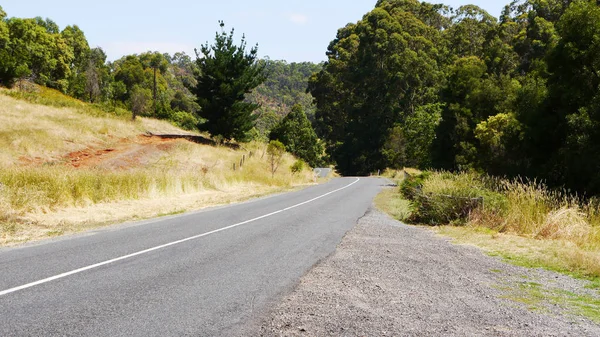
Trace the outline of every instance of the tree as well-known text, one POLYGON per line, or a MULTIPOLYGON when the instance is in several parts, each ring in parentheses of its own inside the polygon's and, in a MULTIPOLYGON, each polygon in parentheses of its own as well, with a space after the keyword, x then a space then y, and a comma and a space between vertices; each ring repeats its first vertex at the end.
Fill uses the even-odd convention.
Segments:
POLYGON ((68 79, 71 73, 69 66, 74 58, 73 53, 61 35, 56 33, 51 21, 47 22, 42 20, 11 18, 5 21, 9 32, 10 40, 8 57, 3 60, 4 81, 10 84, 18 77, 32 76, 36 83, 65 91, 68 86, 68 79))
POLYGON ((143 115, 147 113, 150 107, 149 107, 152 95, 151 90, 143 88, 138 86, 134 86, 130 95, 130 106, 132 113, 132 119, 135 120, 138 115, 143 115))
POLYGON ((306 162, 313 167, 318 167, 321 163, 321 156, 323 152, 323 148, 316 134, 301 105, 298 104, 293 107, 291 112, 278 123, 272 130, 270 134, 270 139, 279 141, 283 143, 287 151, 306 162))
POLYGON ((93 95, 90 95, 90 86, 91 82, 97 79, 96 83, 98 84, 98 92, 100 92, 98 74, 95 70, 90 69, 90 50, 89 45, 83 31, 80 30, 78 26, 67 26, 60 34, 73 54, 73 58, 69 66, 71 73, 67 93, 72 96, 82 99, 89 99, 91 100, 93 95), (92 76, 95 78, 93 79, 88 78, 88 75, 92 76))
MULTIPOLYGON (((316 107, 312 95, 307 92, 308 81, 311 76, 322 69, 322 65, 308 62, 296 63, 294 62, 290 63, 280 60, 269 60, 267 59, 258 61, 265 64, 266 79, 264 83, 257 87, 247 98, 248 102, 259 104, 257 124, 257 129, 263 134, 268 133, 273 125, 264 130, 264 122, 260 120, 264 117, 269 119, 275 114, 280 119, 284 116, 289 113, 292 107, 297 104, 301 104, 311 124, 315 120, 314 116, 316 107)), ((269 120, 266 123, 273 121, 269 120)))
POLYGON ((100 87, 100 80, 98 70, 92 60, 89 60, 87 70, 86 68, 85 74, 86 82, 85 91, 89 96, 89 101, 92 102, 101 94, 100 87))
POLYGON ((319 74, 311 78, 309 89, 317 101, 316 121, 318 134, 326 141, 328 151, 334 160, 340 173, 351 175, 363 175, 387 167, 392 156, 386 155, 383 150, 396 123, 402 124, 407 117, 413 115, 419 106, 436 102, 436 88, 442 80, 439 66, 444 58, 444 50, 439 50, 441 34, 438 24, 444 21, 433 7, 415 0, 396 1, 380 0, 374 10, 367 14, 356 24, 351 24, 339 30, 336 39, 331 42, 328 51, 328 60, 319 74), (427 22, 433 22, 435 26, 428 26, 421 18, 427 22))
POLYGON ((9 48, 10 46, 10 35, 8 27, 5 21, 6 14, 0 5, 0 83, 5 85, 10 86, 15 76, 13 69, 14 58, 11 57, 9 48))
POLYGON ((600 7, 595 0, 582 0, 573 2, 560 18, 557 27, 560 40, 548 56, 548 67, 551 75, 548 80, 549 98, 549 110, 546 114, 548 120, 552 120, 554 129, 547 129, 547 135, 561 142, 547 168, 550 173, 550 178, 556 182, 564 183, 577 190, 596 194, 600 193, 600 7))
POLYGON ((153 91, 153 105, 154 115, 158 116, 159 113, 157 104, 158 90, 158 85, 157 80, 158 72, 164 73, 166 71, 168 64, 164 56, 157 52, 149 55, 148 54, 142 55, 142 57, 146 56, 149 57, 149 65, 153 72, 152 93, 153 91))
POLYGON ((233 41, 234 29, 228 35, 224 30, 224 23, 220 21, 221 33, 217 32, 214 45, 202 45, 200 54, 196 49, 196 62, 199 69, 198 82, 194 91, 201 109, 199 115, 208 121, 199 126, 202 130, 210 132, 213 136, 221 136, 227 140, 247 141, 248 137, 247 133, 254 127, 254 122, 256 118, 252 113, 258 108, 257 104, 244 102, 245 96, 265 80, 264 65, 257 64, 257 57, 258 45, 252 48, 246 54, 246 41, 243 35, 240 45, 236 46, 233 41))
POLYGON ((285 153, 285 146, 280 142, 276 140, 272 140, 268 145, 267 149, 267 153, 270 166, 270 170, 273 178, 282 160, 285 153))

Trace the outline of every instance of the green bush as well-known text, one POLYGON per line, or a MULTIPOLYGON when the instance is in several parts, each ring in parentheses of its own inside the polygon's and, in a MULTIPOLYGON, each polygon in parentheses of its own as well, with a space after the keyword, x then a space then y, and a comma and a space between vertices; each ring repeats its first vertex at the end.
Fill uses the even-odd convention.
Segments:
POLYGON ((417 175, 407 176, 403 181, 400 187, 400 190, 403 196, 407 199, 413 201, 416 197, 421 191, 424 182, 431 174, 428 172, 424 172, 417 175))
POLYGON ((405 180, 401 187, 402 194, 412 202, 413 213, 409 221, 432 225, 442 225, 446 224, 463 225, 467 223, 471 214, 484 208, 493 213, 501 213, 505 211, 507 201, 504 195, 492 189, 493 183, 492 179, 473 173, 465 173, 455 174, 443 172, 434 172, 412 177, 405 180))
POLYGON ((290 168, 291 172, 294 174, 301 172, 304 169, 305 165, 304 161, 300 160, 297 160, 290 168))

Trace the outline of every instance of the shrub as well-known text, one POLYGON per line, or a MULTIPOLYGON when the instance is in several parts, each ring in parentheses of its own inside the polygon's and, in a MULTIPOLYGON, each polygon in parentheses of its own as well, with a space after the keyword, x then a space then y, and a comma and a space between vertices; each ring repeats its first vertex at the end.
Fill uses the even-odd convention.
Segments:
POLYGON ((285 146, 280 142, 276 140, 272 140, 268 145, 267 150, 268 159, 270 166, 270 170, 273 178, 279 166, 285 153, 285 146))
POLYGON ((413 213, 410 220, 421 223, 433 225, 441 225, 446 224, 463 225, 467 223, 474 212, 484 208, 488 209, 493 213, 502 213, 506 208, 506 199, 501 193, 493 191, 490 187, 490 179, 474 173, 462 173, 456 175, 444 172, 426 173, 406 179, 401 188, 403 195, 412 202, 413 213))
POLYGON ((290 165, 290 169, 292 173, 292 174, 296 174, 300 172, 304 169, 305 165, 305 163, 301 160, 297 160, 291 167, 290 165))

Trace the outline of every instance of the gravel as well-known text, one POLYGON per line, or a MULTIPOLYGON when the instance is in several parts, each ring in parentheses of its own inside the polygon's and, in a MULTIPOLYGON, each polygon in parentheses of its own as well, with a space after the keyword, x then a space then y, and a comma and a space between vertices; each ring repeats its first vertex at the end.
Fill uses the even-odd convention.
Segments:
POLYGON ((598 298, 598 292, 585 288, 586 282, 552 272, 509 265, 497 258, 486 256, 478 248, 455 245, 426 229, 402 224, 372 208, 360 220, 356 227, 349 232, 333 254, 313 267, 292 291, 281 298, 269 312, 260 314, 241 334, 246 335, 279 336, 535 336, 600 336, 600 325, 575 314, 561 303, 542 300, 532 301, 520 299, 530 288, 537 294, 553 294, 557 289, 598 298))

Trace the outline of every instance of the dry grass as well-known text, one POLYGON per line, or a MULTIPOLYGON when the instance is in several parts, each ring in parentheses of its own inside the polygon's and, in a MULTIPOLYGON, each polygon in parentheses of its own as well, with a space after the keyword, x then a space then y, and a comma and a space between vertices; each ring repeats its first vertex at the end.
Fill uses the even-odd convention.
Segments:
POLYGON ((412 176, 418 175, 422 173, 422 171, 416 169, 410 168, 405 168, 401 170, 393 169, 386 169, 381 175, 381 176, 392 180, 397 183, 401 183, 405 178, 407 175, 412 176))
POLYGON ((380 194, 376 196, 375 200, 375 204, 377 208, 393 217, 394 218, 400 221, 404 221, 409 218, 410 214, 411 214, 410 203, 407 199, 402 198, 397 188, 391 188, 387 189, 384 189, 380 194))
POLYGON ((59 108, 34 104, 6 96, 7 89, 1 89, 0 94, 0 124, 2 128, 0 132, 0 164, 4 167, 17 164, 20 158, 25 157, 38 158, 49 161, 67 153, 80 150, 89 146, 103 144, 108 147, 114 142, 123 138, 132 138, 147 131, 155 133, 178 133, 185 132, 164 121, 141 118, 131 123, 128 118, 121 118, 109 115, 101 116, 94 116, 85 114, 74 108, 59 108))
POLYGON ((600 252, 582 249, 576 244, 567 240, 536 239, 508 233, 500 233, 480 227, 466 226, 440 226, 432 229, 440 235, 453 238, 458 243, 476 246, 483 249, 492 255, 500 256, 508 261, 521 266, 536 268, 540 267, 577 276, 597 280, 600 276, 600 252))
MULTIPOLYGON (((431 172, 421 178, 422 190, 415 194, 423 196, 405 195, 413 200, 409 208, 396 201, 388 204, 396 205, 397 210, 387 211, 392 214, 405 214, 407 209, 413 212, 410 218, 415 220, 415 212, 422 218, 439 220, 434 225, 459 224, 463 226, 447 226, 434 228, 438 233, 456 238, 461 242, 477 245, 524 265, 548 268, 587 277, 600 278, 600 210, 597 200, 587 201, 562 191, 552 191, 539 182, 527 182, 520 180, 507 181, 471 173, 454 174, 443 172, 431 172), (469 205, 465 209, 465 199, 483 197, 483 203, 469 205), (456 212, 456 209, 468 210, 464 212, 456 212)), ((411 181, 407 181, 405 186, 410 186, 411 181)), ((402 189, 410 191, 414 189, 402 189)))
POLYGON ((126 116, 113 116, 93 107, 51 91, 43 93, 41 100, 50 106, 30 103, 36 96, 26 97, 27 101, 7 96, 7 90, 0 90, 0 122, 3 126, 0 137, 0 245, 14 244, 46 237, 70 233, 116 222, 174 213, 242 200, 252 197, 285 190, 313 182, 313 174, 308 169, 293 175, 289 168, 296 159, 287 154, 275 177, 271 178, 265 151, 266 145, 258 143, 245 144, 241 150, 201 145, 185 140, 172 141, 166 149, 153 154, 152 161, 140 160, 138 165, 117 170, 103 169, 99 166, 82 169, 73 168, 65 163, 65 155, 88 148, 109 148, 128 139, 133 141, 141 134, 148 132, 156 134, 190 134, 166 122, 143 118, 133 122, 126 116), (241 170, 239 164, 244 155, 246 159, 241 170))

